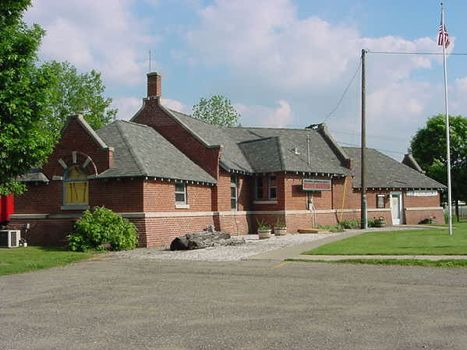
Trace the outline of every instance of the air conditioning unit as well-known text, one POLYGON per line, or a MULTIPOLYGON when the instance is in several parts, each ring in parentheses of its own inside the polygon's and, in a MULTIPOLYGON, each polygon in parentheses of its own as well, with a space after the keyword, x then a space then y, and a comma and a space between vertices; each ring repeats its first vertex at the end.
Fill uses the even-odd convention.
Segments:
POLYGON ((19 247, 19 245, 21 237, 21 231, 19 230, 0 230, 0 247, 6 247, 10 248, 15 247, 19 247))

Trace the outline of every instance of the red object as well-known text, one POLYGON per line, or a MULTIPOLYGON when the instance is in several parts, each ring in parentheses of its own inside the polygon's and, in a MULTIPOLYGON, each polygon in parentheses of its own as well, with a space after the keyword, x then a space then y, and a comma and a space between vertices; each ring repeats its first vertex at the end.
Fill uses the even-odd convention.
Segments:
POLYGON ((5 196, 4 195, 0 196, 0 224, 5 224, 9 222, 10 220, 10 215, 14 213, 14 199, 13 195, 9 195, 5 196))

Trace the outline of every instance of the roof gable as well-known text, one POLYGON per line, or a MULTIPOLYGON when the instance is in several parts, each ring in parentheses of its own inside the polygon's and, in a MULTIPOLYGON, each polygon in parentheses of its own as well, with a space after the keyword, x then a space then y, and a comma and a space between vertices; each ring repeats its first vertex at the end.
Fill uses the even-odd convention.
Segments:
POLYGON ((114 154, 114 167, 102 173, 97 177, 117 177, 140 176, 157 177, 210 183, 214 183, 217 181, 208 174, 152 128, 145 125, 123 121, 117 121, 97 131, 98 133, 107 143, 112 145, 115 149, 114 154))

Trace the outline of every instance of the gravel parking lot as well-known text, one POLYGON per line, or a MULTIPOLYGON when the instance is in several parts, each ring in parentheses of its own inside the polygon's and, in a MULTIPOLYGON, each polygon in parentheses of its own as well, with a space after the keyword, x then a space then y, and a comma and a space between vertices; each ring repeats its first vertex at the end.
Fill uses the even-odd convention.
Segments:
POLYGON ((167 249, 155 248, 142 248, 131 251, 116 252, 112 253, 112 257, 123 258, 152 259, 171 260, 186 260, 209 261, 236 261, 243 260, 255 255, 269 251, 301 244, 339 235, 343 233, 324 233, 322 234, 291 234, 284 236, 272 236, 271 238, 259 240, 257 235, 250 235, 235 237, 238 240, 244 239, 246 244, 233 246, 221 246, 189 251, 171 251, 167 249))

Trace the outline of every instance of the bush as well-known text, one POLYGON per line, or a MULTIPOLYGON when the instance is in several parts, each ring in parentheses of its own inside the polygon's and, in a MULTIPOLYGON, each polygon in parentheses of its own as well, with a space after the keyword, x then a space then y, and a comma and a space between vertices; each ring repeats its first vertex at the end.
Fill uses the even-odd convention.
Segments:
MULTIPOLYGON (((433 218, 431 217, 427 218, 426 218, 420 221, 418 224, 433 224, 433 218)), ((447 219, 446 222, 448 221, 447 219)))
POLYGON ((344 229, 356 229, 360 227, 360 223, 359 220, 355 219, 353 220, 344 220, 340 221, 338 225, 342 227, 344 229))
POLYGON ((99 250, 103 250, 108 247, 112 250, 120 250, 135 249, 137 242, 137 230, 134 224, 111 210, 103 207, 95 207, 92 211, 86 210, 81 218, 75 223, 73 233, 67 236, 68 242, 68 248, 73 251, 99 250))

